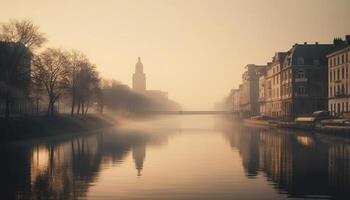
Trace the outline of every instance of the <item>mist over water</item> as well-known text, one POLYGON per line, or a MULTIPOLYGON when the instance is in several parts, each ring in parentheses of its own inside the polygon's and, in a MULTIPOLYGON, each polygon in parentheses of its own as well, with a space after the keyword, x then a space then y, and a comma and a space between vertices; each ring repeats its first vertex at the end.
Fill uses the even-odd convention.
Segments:
POLYGON ((261 199, 308 198, 346 198, 349 194, 350 181, 349 154, 350 140, 318 134, 310 134, 272 129, 251 129, 221 117, 203 116, 173 116, 134 121, 122 121, 117 128, 106 129, 84 136, 64 138, 52 138, 48 140, 22 141, 0 147, 3 160, 0 170, 0 193, 4 199, 171 199, 253 199, 257 197, 261 199))

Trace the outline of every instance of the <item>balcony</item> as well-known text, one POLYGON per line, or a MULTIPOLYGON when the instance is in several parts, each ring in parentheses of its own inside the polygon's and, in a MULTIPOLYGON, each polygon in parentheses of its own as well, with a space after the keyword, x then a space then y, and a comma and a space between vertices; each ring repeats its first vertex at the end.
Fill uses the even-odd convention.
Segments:
POLYGON ((306 78, 295 78, 295 82, 297 83, 302 82, 306 82, 309 80, 306 78))
POLYGON ((337 98, 343 98, 350 97, 350 95, 345 93, 346 92, 338 92, 334 94, 334 97, 337 98))
POLYGON ((308 94, 306 93, 301 93, 295 92, 294 95, 294 97, 308 97, 308 94))

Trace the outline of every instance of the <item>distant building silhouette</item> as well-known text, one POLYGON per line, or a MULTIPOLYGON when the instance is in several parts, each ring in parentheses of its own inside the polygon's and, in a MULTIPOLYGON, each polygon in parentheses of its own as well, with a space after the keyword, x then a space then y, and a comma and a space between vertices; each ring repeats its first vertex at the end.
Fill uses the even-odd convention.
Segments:
POLYGON ((139 92, 145 92, 146 88, 146 76, 144 72, 143 71, 143 65, 140 57, 138 57, 138 61, 135 66, 135 73, 133 75, 133 89, 139 92))
POLYGON ((138 61, 135 66, 135 72, 133 75, 133 90, 138 91, 136 92, 142 93, 148 97, 154 100, 159 101, 167 101, 168 99, 168 94, 169 93, 158 90, 146 90, 146 76, 143 70, 143 65, 141 61, 140 57, 138 57, 138 61))
POLYGON ((258 100, 259 96, 259 77, 266 72, 266 65, 262 65, 248 64, 249 65, 245 66, 246 71, 243 73, 242 78, 243 82, 240 86, 240 112, 245 116, 251 116, 258 115, 259 113, 259 104, 258 100))
POLYGON ((26 46, 21 43, 11 42, 6 42, 0 41, 0 113, 4 113, 5 111, 6 100, 9 96, 11 101, 10 106, 11 113, 20 113, 31 112, 24 109, 29 107, 28 105, 30 104, 29 97, 31 78, 31 66, 32 54, 26 46), (7 89, 10 88, 9 95, 7 89))

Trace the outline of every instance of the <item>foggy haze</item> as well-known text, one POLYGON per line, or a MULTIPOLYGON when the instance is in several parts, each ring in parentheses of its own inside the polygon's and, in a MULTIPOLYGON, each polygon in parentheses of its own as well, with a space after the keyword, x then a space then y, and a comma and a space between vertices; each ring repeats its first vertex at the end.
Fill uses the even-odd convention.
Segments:
POLYGON ((285 1, 275 0, 262 1, 188 0, 168 1, 160 0, 96 1, 90 0, 70 1, 66 0, 56 1, 35 0, 31 1, 16 1, 0 0, 2 10, 0 14, 0 21, 5 22, 16 12, 16 18, 30 17, 47 34, 49 41, 46 46, 64 46, 68 49, 73 48, 79 49, 86 53, 99 68, 102 77, 110 79, 116 79, 130 86, 135 63, 138 56, 142 57, 147 80, 147 89, 157 89, 169 92, 169 97, 182 104, 184 108, 193 109, 211 109, 214 103, 227 94, 231 88, 237 88, 245 65, 250 63, 259 64, 266 64, 275 52, 288 50, 296 42, 300 43, 307 42, 331 43, 334 37, 340 37, 350 32, 350 11, 350 1, 344 0, 329 1, 323 0, 297 1, 288 1, 288 9, 285 5, 285 1))

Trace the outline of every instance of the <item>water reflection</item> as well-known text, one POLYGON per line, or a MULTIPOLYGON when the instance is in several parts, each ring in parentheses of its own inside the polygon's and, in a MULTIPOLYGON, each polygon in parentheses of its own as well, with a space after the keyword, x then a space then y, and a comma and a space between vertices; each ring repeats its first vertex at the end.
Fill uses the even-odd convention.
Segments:
POLYGON ((225 135, 230 142, 232 148, 238 149, 246 172, 247 177, 252 178, 257 177, 260 172, 271 182, 274 183, 276 190, 281 193, 287 193, 289 197, 300 198, 341 198, 348 199, 350 195, 350 144, 348 139, 346 138, 315 133, 302 133, 293 131, 270 129, 258 129, 246 128, 239 126, 235 126, 225 130, 225 135))
POLYGON ((350 194, 350 140, 346 138, 312 133, 305 133, 271 129, 258 129, 246 128, 231 121, 220 120, 214 127, 212 119, 207 122, 203 120, 192 123, 187 119, 184 126, 167 126, 157 129, 144 126, 140 129, 113 129, 101 131, 94 134, 70 138, 57 138, 49 141, 29 142, 1 145, 0 150, 2 161, 0 168, 0 189, 1 199, 92 199, 96 198, 147 199, 269 199, 300 198, 324 198, 347 199, 350 194))
POLYGON ((2 157, 5 163, 1 165, 0 172, 0 193, 3 199, 77 199, 86 197, 87 192, 89 188, 97 179, 102 165, 117 165, 123 162, 124 159, 131 150, 135 163, 135 170, 138 176, 141 176, 144 161, 146 152, 146 146, 151 140, 158 145, 163 143, 166 139, 165 137, 139 133, 127 133, 115 134, 115 130, 110 130, 88 136, 84 136, 71 139, 67 139, 48 142, 31 144, 7 145, 1 147, 2 157))

